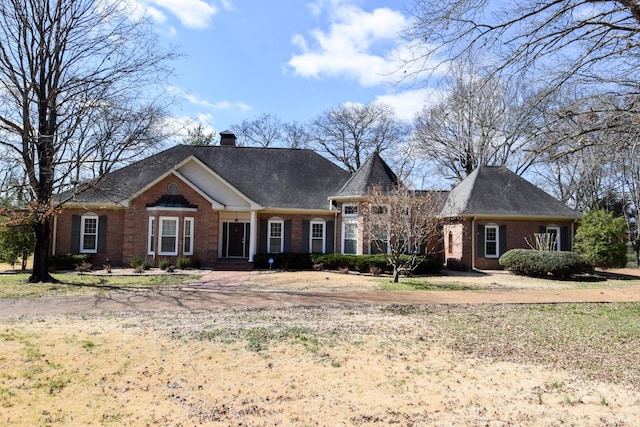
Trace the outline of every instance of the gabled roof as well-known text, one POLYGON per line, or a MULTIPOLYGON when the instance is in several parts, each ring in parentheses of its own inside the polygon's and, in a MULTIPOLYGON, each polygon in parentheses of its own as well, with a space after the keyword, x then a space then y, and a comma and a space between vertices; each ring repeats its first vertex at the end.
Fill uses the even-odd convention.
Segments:
POLYGON ((441 214, 445 217, 466 216, 540 217, 577 219, 583 215, 572 209, 534 185, 504 167, 482 166, 475 170, 450 192, 441 214))
POLYGON ((368 195, 371 188, 379 185, 383 191, 391 189, 399 183, 398 178, 388 165, 384 161, 377 152, 373 152, 366 158, 364 162, 339 191, 331 196, 332 199, 356 198, 368 195))
POLYGON ((192 156, 218 175, 249 199, 265 207, 287 209, 328 209, 328 197, 344 184, 349 178, 350 174, 312 150, 300 149, 206 146, 177 145, 107 175, 96 189, 78 194, 75 200, 81 203, 96 203, 123 204, 142 189, 178 166, 186 159, 192 156))

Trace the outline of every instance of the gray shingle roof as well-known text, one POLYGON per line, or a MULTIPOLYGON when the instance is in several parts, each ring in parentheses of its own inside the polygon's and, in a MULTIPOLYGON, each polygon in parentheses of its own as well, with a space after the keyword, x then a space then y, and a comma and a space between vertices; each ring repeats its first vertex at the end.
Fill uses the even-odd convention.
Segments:
POLYGON ((446 217, 465 216, 497 216, 530 217, 570 218, 577 219, 583 215, 572 209, 534 185, 504 167, 480 166, 451 191, 441 214, 446 217))
POLYGON ((384 190, 388 190, 394 187, 398 182, 398 178, 388 165, 384 161, 377 152, 374 152, 366 158, 364 162, 339 191, 331 196, 333 198, 339 198, 362 197, 367 195, 371 187, 375 186, 379 186, 384 190))
POLYGON ((265 148, 207 146, 178 145, 111 173, 105 177, 99 188, 79 194, 75 200, 82 203, 124 203, 129 198, 190 156, 195 157, 250 199, 265 207, 303 209, 327 209, 329 205, 328 197, 344 184, 351 175, 314 151, 303 149, 265 148))

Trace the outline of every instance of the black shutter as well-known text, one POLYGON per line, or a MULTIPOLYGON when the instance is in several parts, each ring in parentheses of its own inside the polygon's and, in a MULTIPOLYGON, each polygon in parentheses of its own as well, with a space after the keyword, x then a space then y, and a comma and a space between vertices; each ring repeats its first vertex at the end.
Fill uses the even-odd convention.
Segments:
POLYGON ((477 252, 477 256, 480 257, 484 257, 485 255, 485 226, 483 225, 478 225, 477 252))
POLYGON ((304 253, 309 253, 311 252, 310 247, 310 221, 306 220, 302 220, 302 234, 301 238, 302 244, 301 252, 304 253))
POLYGON ((539 226, 539 233, 544 234, 547 232, 546 227, 547 226, 539 226))
POLYGON ((99 253, 105 253, 107 246, 107 215, 99 216, 98 225, 98 238, 97 249, 99 253))
POLYGON ((498 255, 500 256, 501 255, 507 251, 507 229, 506 225, 501 225, 503 226, 499 226, 499 251, 498 255))
POLYGON ((78 215, 72 215, 71 222, 71 236, 70 247, 71 253, 79 253, 80 249, 81 222, 81 217, 78 215))
POLYGON ((261 253, 266 253, 267 251, 267 247, 268 225, 268 221, 265 219, 260 219, 259 224, 260 228, 259 233, 259 245, 258 252, 261 253))
POLYGON ((566 226, 560 228, 560 249, 563 251, 571 251, 572 249, 570 246, 569 238, 569 234, 568 227, 566 226))
POLYGON ((291 247, 292 241, 292 222, 291 220, 287 220, 285 221, 284 222, 284 253, 291 253, 292 249, 291 247))
POLYGON ((335 249, 334 246, 335 232, 334 234, 335 222, 333 221, 327 221, 325 227, 326 238, 325 247, 325 252, 328 253, 334 253, 335 249))

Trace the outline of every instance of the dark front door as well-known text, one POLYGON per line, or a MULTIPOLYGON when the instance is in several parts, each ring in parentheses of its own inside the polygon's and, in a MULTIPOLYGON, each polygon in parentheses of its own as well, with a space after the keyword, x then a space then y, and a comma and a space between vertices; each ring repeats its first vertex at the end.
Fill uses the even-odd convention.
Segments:
POLYGON ((225 257, 230 257, 245 258, 248 256, 249 250, 250 223, 238 222, 229 222, 223 224, 223 233, 226 237, 226 250, 224 254, 225 257))

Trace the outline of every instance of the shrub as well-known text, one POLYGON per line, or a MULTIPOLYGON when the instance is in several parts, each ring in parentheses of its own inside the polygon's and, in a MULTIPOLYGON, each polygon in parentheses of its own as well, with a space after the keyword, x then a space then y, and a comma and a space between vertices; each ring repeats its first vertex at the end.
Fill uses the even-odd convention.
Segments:
POLYGON ((312 258, 311 254, 296 254, 282 253, 276 254, 262 253, 254 256, 254 267, 261 269, 269 269, 270 266, 268 261, 270 258, 274 260, 273 265, 270 267, 274 269, 293 270, 309 270, 313 268, 312 258))
POLYGON ((151 266, 151 265, 148 260, 142 257, 136 256, 135 256, 131 258, 130 262, 130 266, 136 270, 136 271, 149 270, 151 266))
POLYGON ((612 213, 601 210, 592 210, 583 217, 581 225, 576 232, 574 249, 595 267, 607 268, 618 267, 625 267, 627 263, 626 251, 625 222, 623 218, 619 217, 614 217, 612 213))
POLYGON ((77 272, 84 273, 91 271, 93 266, 92 263, 85 261, 82 262, 76 265, 75 269, 77 272))
POLYGON ((187 269, 191 267, 192 266, 191 259, 190 257, 179 256, 177 259, 176 263, 176 267, 179 269, 187 269))
POLYGON ((500 264, 508 270, 517 274, 538 277, 546 277, 551 276, 557 278, 566 278, 576 274, 586 273, 592 271, 592 267, 590 263, 578 254, 571 252, 544 251, 521 249, 514 249, 508 251, 501 256, 499 260, 500 264))
POLYGON ((167 258, 163 258, 158 261, 158 268, 162 269, 163 270, 167 270, 167 268, 171 265, 169 260, 167 258))
POLYGON ((56 255, 49 258, 49 264, 52 270, 74 270, 76 266, 84 263, 89 262, 89 256, 85 254, 67 254, 63 255, 56 255))

